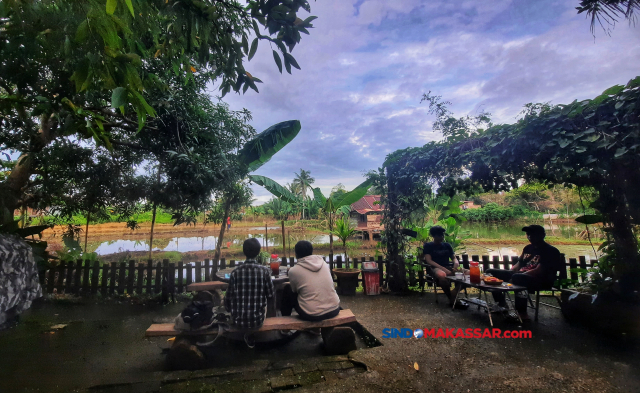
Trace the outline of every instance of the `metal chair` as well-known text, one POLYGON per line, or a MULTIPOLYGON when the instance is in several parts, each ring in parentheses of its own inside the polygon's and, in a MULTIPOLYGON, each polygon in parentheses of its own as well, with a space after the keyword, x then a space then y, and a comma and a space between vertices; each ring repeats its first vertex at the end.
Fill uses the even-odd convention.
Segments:
MULTIPOLYGON (((546 303, 540 302, 540 291, 552 291, 552 296, 559 304, 560 300, 555 296, 555 291, 560 291, 560 289, 555 287, 555 284, 547 288, 542 288, 535 291, 535 305, 533 302, 529 293, 528 299, 529 303, 528 307, 534 309, 535 313, 534 320, 538 321, 539 308, 540 304, 556 309, 560 309, 560 307, 546 303)), ((554 281, 557 282, 559 278, 561 279, 566 278, 566 273, 565 258, 564 254, 561 254, 561 264, 559 260, 558 266, 558 270, 556 272, 556 276, 554 281)))

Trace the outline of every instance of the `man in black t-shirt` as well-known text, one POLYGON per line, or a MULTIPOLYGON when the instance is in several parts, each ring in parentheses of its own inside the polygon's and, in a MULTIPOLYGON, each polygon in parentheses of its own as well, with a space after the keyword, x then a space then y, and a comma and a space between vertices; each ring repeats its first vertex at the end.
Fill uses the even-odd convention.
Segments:
MULTIPOLYGON (((430 275, 436 279, 443 290, 448 297, 452 306, 455 299, 457 290, 459 290, 457 285, 453 293, 450 288, 451 283, 444 277, 454 275, 453 270, 458 269, 459 263, 454 253, 452 246, 448 243, 444 242, 445 229, 440 226, 432 226, 429 232, 433 239, 433 242, 425 242, 423 248, 423 257, 427 264, 430 275)), ((455 308, 466 308, 469 306, 463 303, 458 303, 455 308)))
MULTIPOLYGON (((531 244, 525 246, 517 264, 513 266, 510 270, 494 269, 488 269, 486 273, 492 274, 493 276, 505 281, 509 281, 516 285, 526 286, 528 291, 534 291, 551 287, 555 281, 557 272, 561 265, 561 255, 558 249, 550 245, 544 241, 546 235, 544 227, 537 225, 531 225, 526 227, 522 228, 531 244)), ((529 320, 527 312, 527 298, 528 294, 522 293, 516 293, 515 307, 520 316, 524 320, 529 320)), ((505 296, 503 292, 494 292, 493 297, 502 307, 506 307, 505 296)))

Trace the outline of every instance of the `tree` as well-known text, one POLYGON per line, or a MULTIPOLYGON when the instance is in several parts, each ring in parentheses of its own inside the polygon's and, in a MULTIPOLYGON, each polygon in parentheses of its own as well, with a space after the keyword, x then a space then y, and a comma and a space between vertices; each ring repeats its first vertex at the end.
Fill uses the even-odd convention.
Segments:
MULTIPOLYGON (((640 223, 640 195, 637 191, 640 176, 640 76, 623 85, 612 86, 595 99, 548 107, 536 105, 530 107, 544 108, 527 114, 514 124, 496 125, 486 131, 462 140, 448 140, 394 152, 387 157, 383 171, 386 176, 390 206, 389 219, 397 222, 415 206, 406 202, 415 197, 415 191, 426 179, 441 185, 449 178, 464 174, 487 190, 510 190, 518 187, 518 180, 547 182, 551 184, 569 184, 579 187, 591 187, 597 191, 597 200, 590 205, 601 214, 581 218, 581 222, 589 223, 604 221, 614 247, 607 259, 614 267, 612 272, 622 294, 628 294, 640 287, 640 257, 638 253, 638 243, 633 227, 640 223)), ((386 227, 386 231, 394 231, 394 235, 400 232, 394 227, 386 227)))
POLYGON ((335 229, 331 231, 331 235, 335 235, 343 242, 343 246, 345 254, 345 260, 348 261, 347 248, 346 243, 349 237, 350 237, 357 232, 355 228, 350 224, 348 217, 343 216, 343 217, 335 221, 335 229))
POLYGON ((296 191, 296 193, 302 197, 302 203, 303 205, 302 210, 302 214, 301 219, 304 219, 304 205, 306 198, 306 193, 308 188, 310 188, 310 185, 314 183, 315 179, 310 176, 310 171, 306 171, 301 168, 299 173, 295 173, 295 177, 292 183, 292 185, 296 191))
POLYGON ((609 28, 605 28, 604 23, 614 27, 621 15, 631 23, 635 24, 636 18, 634 12, 640 10, 640 1, 636 0, 581 0, 580 5, 576 8, 579 14, 585 12, 588 17, 591 17, 591 32, 594 33, 596 20, 605 32, 609 34, 609 28))
POLYGON ((206 83, 220 80, 220 88, 223 96, 231 90, 246 92, 249 87, 258 92, 256 85, 260 80, 245 70, 245 58, 250 60, 256 52, 259 40, 275 45, 274 60, 281 71, 283 62, 287 71, 299 66, 290 53, 300 39, 300 33, 308 33, 313 17, 302 20, 297 17, 300 8, 310 11, 306 0, 249 1, 245 9, 233 0, 177 1, 173 0, 129 1, 119 2, 115 0, 97 1, 50 0, 46 1, 8 1, 0 3, 0 150, 15 150, 21 154, 6 179, 0 183, 0 222, 12 221, 15 208, 21 204, 24 197, 22 191, 36 169, 32 166, 43 149, 54 141, 67 137, 87 141, 92 139, 96 146, 103 146, 110 150, 131 143, 117 139, 123 136, 132 137, 142 130, 156 131, 157 125, 148 124, 148 118, 156 116, 164 103, 152 104, 151 97, 159 91, 171 90, 171 81, 165 75, 172 72, 174 85, 183 86, 199 78, 206 83), (249 46, 250 35, 256 36, 249 46), (268 30, 264 35, 260 26, 268 30))

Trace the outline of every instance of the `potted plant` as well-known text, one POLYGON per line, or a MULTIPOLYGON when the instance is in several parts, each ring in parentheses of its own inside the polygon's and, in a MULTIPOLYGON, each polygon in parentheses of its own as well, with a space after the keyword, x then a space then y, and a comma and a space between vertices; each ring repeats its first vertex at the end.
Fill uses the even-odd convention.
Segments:
POLYGON ((332 234, 337 236, 343 243, 345 255, 346 268, 337 268, 332 270, 337 279, 337 293, 343 295, 354 295, 358 284, 358 279, 361 271, 360 269, 352 268, 348 258, 347 239, 355 233, 356 231, 350 223, 348 218, 344 217, 341 219, 336 220, 335 230, 331 231, 332 234))

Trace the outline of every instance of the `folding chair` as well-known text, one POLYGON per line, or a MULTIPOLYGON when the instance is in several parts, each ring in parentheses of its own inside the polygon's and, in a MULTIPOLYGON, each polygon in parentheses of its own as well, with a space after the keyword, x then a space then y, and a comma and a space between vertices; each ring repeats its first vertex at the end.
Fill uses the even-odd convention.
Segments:
POLYGON ((540 291, 551 291, 552 293, 551 297, 553 297, 559 304, 560 300, 555 295, 555 291, 560 291, 560 289, 555 287, 555 283, 557 283, 559 278, 562 279, 566 279, 567 275, 565 263, 565 258, 564 254, 561 254, 561 264, 559 260, 554 285, 547 288, 542 288, 535 291, 535 305, 533 302, 530 295, 528 298, 529 302, 529 307, 535 310, 534 320, 538 321, 539 308, 540 304, 556 309, 560 309, 560 307, 546 303, 540 302, 540 291))

